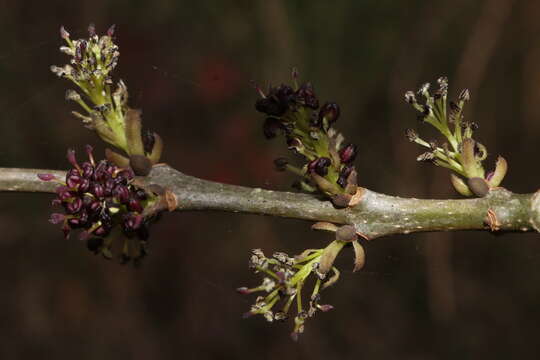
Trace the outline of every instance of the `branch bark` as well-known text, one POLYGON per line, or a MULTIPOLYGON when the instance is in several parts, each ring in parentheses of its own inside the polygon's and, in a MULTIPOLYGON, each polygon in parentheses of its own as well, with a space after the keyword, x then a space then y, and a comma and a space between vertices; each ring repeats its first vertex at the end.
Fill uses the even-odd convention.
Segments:
MULTIPOLYGON (((361 233, 370 239, 395 234, 406 234, 423 231, 480 230, 495 231, 516 231, 521 232, 532 231, 539 228, 540 220, 540 200, 537 194, 515 194, 503 188, 492 189, 485 198, 452 200, 402 198, 378 193, 365 189, 361 202, 353 208, 345 209, 337 209, 329 202, 311 195, 244 187, 213 182, 186 175, 166 165, 155 166, 148 177, 143 178, 143 182, 161 185, 174 193, 178 202, 177 211, 210 210, 235 212, 275 216, 313 221, 326 221, 338 224, 351 224, 361 233)), ((0 168, 0 192, 38 192, 53 193, 57 185, 53 182, 44 182, 37 178, 38 173, 51 173, 61 178, 66 174, 62 171, 30 169, 0 168)))

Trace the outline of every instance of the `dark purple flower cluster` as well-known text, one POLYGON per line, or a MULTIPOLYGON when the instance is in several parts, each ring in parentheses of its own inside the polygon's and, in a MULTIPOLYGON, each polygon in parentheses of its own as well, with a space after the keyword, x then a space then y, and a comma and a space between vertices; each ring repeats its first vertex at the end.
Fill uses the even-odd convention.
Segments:
POLYGON ((340 108, 335 102, 327 102, 319 107, 319 102, 312 85, 308 82, 299 86, 297 82, 298 73, 293 71, 294 87, 283 85, 273 87, 265 94, 261 89, 257 88, 261 97, 255 104, 256 110, 267 115, 263 127, 263 132, 266 138, 271 139, 280 134, 285 136, 288 148, 296 154, 301 155, 305 162, 302 167, 296 167, 281 160, 275 165, 278 170, 287 170, 303 177, 300 188, 310 192, 316 188, 330 197, 338 207, 350 203, 352 196, 357 192, 356 172, 352 164, 357 155, 357 147, 353 144, 343 144, 343 137, 332 127, 340 117, 340 108))
POLYGON ((61 224, 66 239, 73 230, 82 230, 79 236, 81 240, 86 240, 88 249, 96 254, 100 253, 108 258, 112 257, 112 241, 113 235, 108 236, 117 224, 120 229, 119 233, 124 235, 124 244, 121 255, 123 262, 141 259, 146 253, 146 242, 148 238, 148 223, 142 215, 145 205, 149 199, 145 191, 136 187, 132 183, 134 175, 131 169, 123 169, 106 160, 95 161, 92 152, 92 148, 87 145, 86 150, 89 160, 81 164, 77 162, 74 150, 68 150, 67 157, 73 167, 66 174, 65 182, 61 181, 50 174, 38 174, 39 178, 45 181, 57 180, 61 185, 56 189, 57 196, 53 201, 53 205, 58 205, 62 207, 65 213, 53 213, 50 218, 50 223, 61 224))

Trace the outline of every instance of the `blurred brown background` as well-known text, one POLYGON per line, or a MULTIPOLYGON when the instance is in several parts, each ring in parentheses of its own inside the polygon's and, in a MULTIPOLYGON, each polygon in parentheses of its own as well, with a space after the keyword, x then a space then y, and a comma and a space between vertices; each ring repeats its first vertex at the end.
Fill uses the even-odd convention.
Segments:
MULTIPOLYGON (((143 108, 145 124, 162 135, 166 144, 164 161, 189 174, 222 182, 286 190, 293 179, 273 170, 272 159, 285 154, 283 141, 266 142, 261 135, 262 117, 252 108, 256 97, 249 80, 276 84, 289 80, 291 66, 299 67, 302 78, 312 80, 321 99, 338 101, 343 111, 338 126, 361 150, 356 164, 364 187, 396 195, 439 198, 454 197, 445 170, 414 162, 420 149, 407 142, 403 131, 410 126, 432 135, 431 130, 417 123, 415 113, 403 102, 403 92, 447 74, 453 96, 468 86, 473 99, 465 115, 481 124, 477 137, 491 149, 491 165, 497 154, 504 154, 511 167, 504 185, 519 193, 538 189, 537 140, 540 136, 540 2, 507 0, 403 1, 171 1, 6 1, 0 5, 0 166, 66 168, 65 149, 99 141, 68 113, 76 107, 62 100, 68 84, 48 71, 50 64, 63 64, 67 57, 59 53, 59 27, 64 24, 74 37, 86 36, 86 26, 93 21, 102 33, 114 22, 122 55, 117 75, 128 83, 132 106, 143 108)), ((537 358, 540 315, 540 244, 535 234, 494 236, 484 233, 422 234, 387 238, 368 243, 366 270, 352 275, 349 255, 342 256, 343 280, 322 295, 336 309, 309 321, 299 344, 289 340, 290 323, 269 325, 262 318, 240 319, 252 300, 235 294, 234 287, 255 284, 258 279, 247 270, 248 251, 255 247, 296 253, 307 247, 324 246, 328 236, 313 233, 306 222, 224 213, 189 213, 166 216, 152 231, 151 255, 138 270, 92 256, 77 240, 64 241, 58 228, 48 223, 50 195, 0 194, 0 358, 5 359, 48 358, 65 359, 217 359, 221 358, 296 359, 420 359, 537 358)))

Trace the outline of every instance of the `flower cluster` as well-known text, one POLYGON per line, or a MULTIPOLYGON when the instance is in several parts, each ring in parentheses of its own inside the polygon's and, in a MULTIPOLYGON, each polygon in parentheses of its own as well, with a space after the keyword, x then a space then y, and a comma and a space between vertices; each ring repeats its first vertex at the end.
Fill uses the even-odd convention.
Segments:
POLYGON ((429 91, 430 83, 423 84, 416 94, 411 91, 406 92, 405 100, 419 112, 421 121, 430 124, 446 138, 447 142, 440 144, 435 140, 425 141, 412 129, 407 130, 408 139, 430 150, 418 156, 417 160, 429 162, 452 170, 451 181, 456 190, 464 196, 485 196, 491 188, 499 186, 507 172, 507 163, 505 159, 499 156, 494 171, 486 173, 482 163, 486 158, 488 154, 485 146, 473 138, 474 131, 478 128, 477 124, 471 121, 466 121, 463 114, 465 105, 470 99, 470 92, 466 89, 459 94, 457 101, 451 101, 447 105, 448 83, 447 77, 442 77, 438 79, 439 88, 432 95, 429 91), (417 99, 417 95, 425 98, 422 103, 417 99))
POLYGON ((148 227, 151 217, 143 215, 144 208, 151 204, 154 199, 153 195, 133 185, 134 174, 131 169, 120 168, 106 160, 96 162, 93 156, 91 147, 86 145, 88 160, 79 165, 76 159, 74 150, 68 150, 67 157, 73 167, 67 171, 65 182, 51 174, 37 174, 42 181, 57 181, 60 185, 56 190, 56 197, 52 204, 63 207, 64 213, 53 213, 50 218, 50 222, 54 224, 62 224, 62 229, 66 238, 75 230, 81 230, 79 238, 86 241, 88 249, 109 259, 113 257, 113 243, 115 239, 121 239, 121 261, 125 263, 133 260, 136 264, 147 254, 148 227))
POLYGON ((353 144, 345 144, 343 136, 332 127, 340 117, 340 108, 336 103, 328 102, 320 106, 311 83, 298 84, 298 71, 293 70, 294 86, 284 85, 270 87, 267 93, 257 88, 261 97, 255 104, 256 110, 266 115, 263 127, 263 132, 266 138, 271 139, 280 134, 284 134, 289 149, 303 158, 304 164, 299 167, 293 165, 285 158, 278 158, 275 162, 276 168, 280 171, 289 171, 303 178, 295 185, 302 190, 310 192, 321 192, 330 198, 335 205, 339 207, 354 206, 358 201, 357 175, 353 162, 357 154, 357 147, 353 144))
POLYGON ((339 227, 330 223, 320 222, 313 225, 313 229, 335 232, 335 239, 325 249, 308 249, 298 256, 292 257, 282 252, 276 252, 270 257, 266 257, 261 249, 253 249, 248 266, 255 272, 263 275, 262 283, 254 288, 241 287, 236 290, 242 294, 262 293, 267 295, 257 297, 254 304, 244 316, 261 315, 269 322, 278 321, 284 321, 288 318, 292 304, 296 301, 296 314, 294 318, 294 328, 291 336, 295 341, 304 330, 305 320, 315 315, 317 311, 326 312, 334 308, 330 305, 320 303, 321 296, 320 292, 338 281, 340 274, 339 270, 333 265, 337 256, 346 245, 352 244, 355 255, 355 263, 353 271, 357 271, 364 265, 365 259, 364 251, 358 240, 358 234, 353 226, 347 225, 339 227), (315 283, 308 300, 308 305, 304 306, 302 292, 311 273, 315 278, 315 283), (274 310, 281 303, 279 310, 274 310))
POLYGON ((294 319, 294 329, 291 335, 295 341, 304 330, 304 324, 306 319, 315 315, 318 310, 325 312, 334 308, 327 304, 320 304, 320 291, 336 282, 339 277, 339 271, 334 267, 334 274, 330 279, 323 283, 326 276, 317 271, 318 266, 323 249, 307 250, 302 254, 293 258, 282 252, 276 252, 270 257, 266 257, 261 249, 254 249, 249 262, 249 266, 254 272, 263 274, 263 281, 259 286, 252 288, 243 287, 236 289, 240 294, 266 293, 267 295, 257 297, 249 312, 245 313, 243 317, 249 317, 258 314, 263 315, 268 322, 279 321, 285 321, 289 316, 290 308, 296 299, 296 315, 294 319), (302 290, 308 277, 312 273, 316 275, 316 281, 310 297, 307 308, 303 305, 302 290), (278 310, 274 310, 281 301, 282 305, 278 310))
POLYGON ((88 29, 90 38, 84 39, 72 40, 69 33, 62 27, 59 34, 66 41, 66 46, 61 46, 60 50, 71 57, 70 63, 63 66, 51 66, 51 71, 60 77, 68 79, 78 87, 79 92, 69 89, 66 93, 66 99, 78 103, 85 114, 74 111, 74 115, 82 120, 86 127, 95 131, 105 141, 126 153, 128 158, 108 149, 107 158, 121 167, 131 166, 137 175, 148 175, 152 165, 158 162, 161 155, 163 145, 160 137, 155 133, 142 130, 140 111, 128 108, 128 95, 127 88, 123 81, 119 80, 113 90, 114 83, 111 73, 117 65, 120 53, 118 46, 113 42, 114 25, 107 31, 106 35, 98 36, 94 26, 90 25, 88 29))

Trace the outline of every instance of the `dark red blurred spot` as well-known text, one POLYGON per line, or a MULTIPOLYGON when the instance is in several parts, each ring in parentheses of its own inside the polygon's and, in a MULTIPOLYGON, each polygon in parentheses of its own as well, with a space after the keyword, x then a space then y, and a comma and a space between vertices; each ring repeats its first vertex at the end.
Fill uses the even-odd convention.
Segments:
POLYGON ((209 103, 218 103, 224 101, 236 93, 238 89, 240 76, 237 68, 222 60, 209 57, 202 61, 199 67, 196 71, 195 77, 196 81, 199 85, 198 95, 202 102, 209 103))

